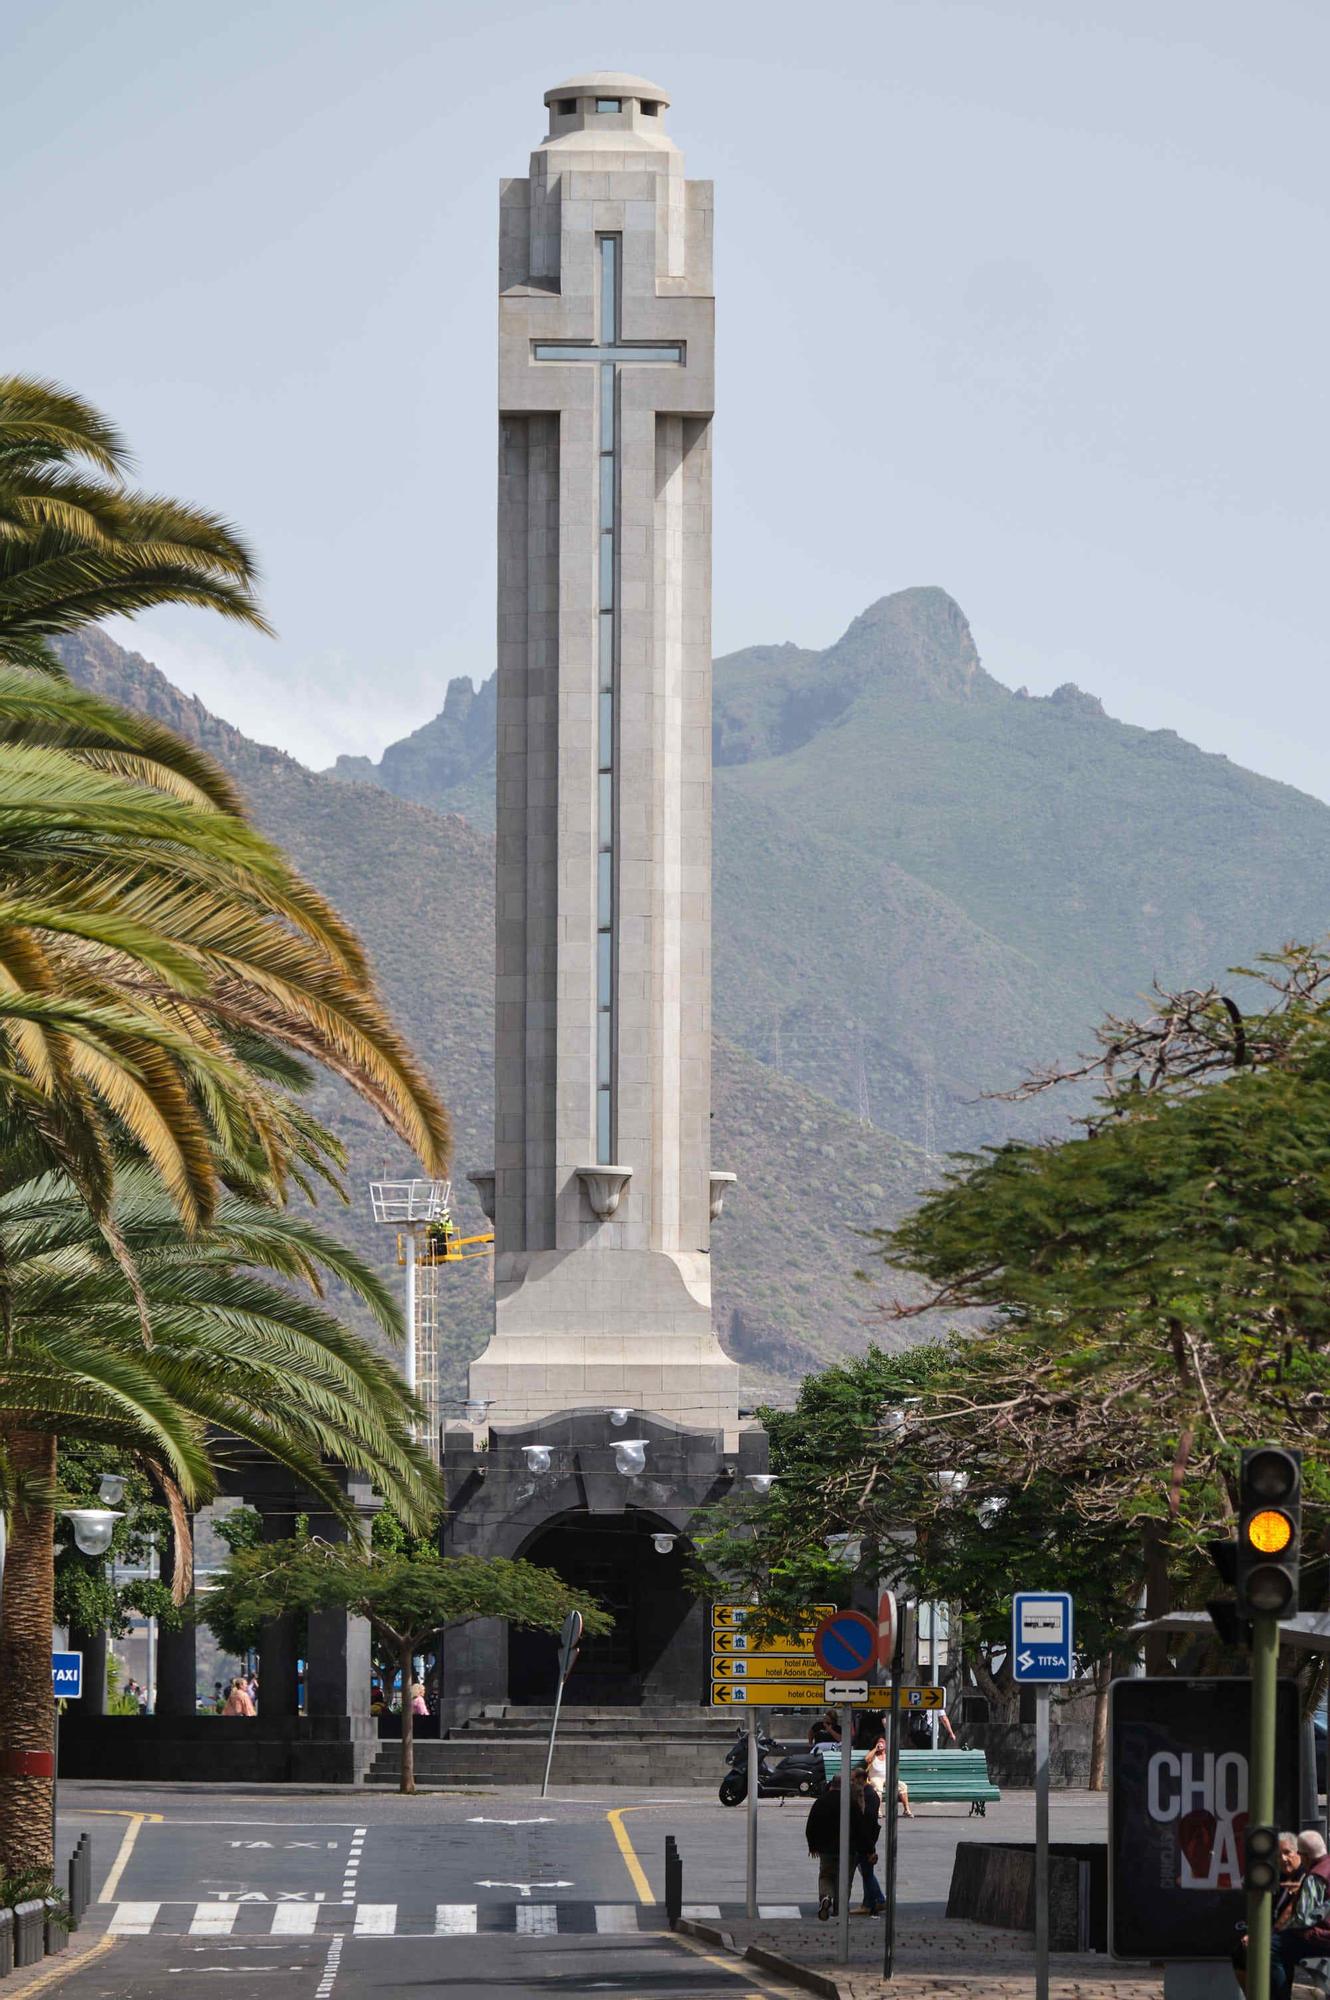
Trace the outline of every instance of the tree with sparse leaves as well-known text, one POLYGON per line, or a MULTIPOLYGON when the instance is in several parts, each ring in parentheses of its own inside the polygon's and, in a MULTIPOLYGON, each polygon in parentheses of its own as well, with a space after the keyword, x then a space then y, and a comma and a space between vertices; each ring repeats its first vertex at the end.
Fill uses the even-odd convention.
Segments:
POLYGON ((414 1735, 411 1691, 413 1657, 441 1628, 480 1618, 501 1618, 516 1626, 557 1632, 571 1609, 581 1612, 588 1634, 611 1630, 612 1620, 589 1595, 572 1589, 557 1574, 521 1560, 442 1557, 429 1545, 376 1547, 314 1539, 292 1539, 233 1551, 199 1613, 218 1635, 255 1629, 265 1618, 335 1609, 366 1618, 400 1666, 402 1739, 401 1792, 414 1792, 414 1735))

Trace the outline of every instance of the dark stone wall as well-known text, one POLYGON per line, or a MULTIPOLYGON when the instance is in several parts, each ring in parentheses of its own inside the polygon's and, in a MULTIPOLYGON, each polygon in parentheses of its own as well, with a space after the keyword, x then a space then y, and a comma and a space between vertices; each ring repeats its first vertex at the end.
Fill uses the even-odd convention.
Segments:
MULTIPOLYGON (((957 1843, 946 1914, 950 1918, 964 1918, 978 1923, 1034 1932, 1035 1852, 1034 1843, 996 1843, 964 1839, 957 1843)), ((1107 1848, 1105 1843, 1051 1843, 1049 1848, 1050 1950, 1070 1952, 1107 1949, 1107 1848)))

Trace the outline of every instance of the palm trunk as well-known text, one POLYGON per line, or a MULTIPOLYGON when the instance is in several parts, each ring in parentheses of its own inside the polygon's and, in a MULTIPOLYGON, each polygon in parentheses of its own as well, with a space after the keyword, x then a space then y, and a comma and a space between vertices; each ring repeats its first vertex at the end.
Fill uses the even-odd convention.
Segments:
MULTIPOLYGON (((0 1610, 0 1874, 53 1873, 51 1814, 53 1776, 54 1706, 51 1671, 54 1583, 53 1516, 49 1508, 19 1504, 10 1525, 0 1610)), ((34 1480, 53 1488, 56 1475, 56 1440, 53 1435, 16 1430, 5 1433, 5 1443, 15 1481, 34 1480)))
POLYGON ((1112 1675, 1112 1659, 1110 1654, 1097 1662, 1095 1672, 1095 1695, 1088 1784, 1091 1791, 1103 1791, 1106 1787, 1106 1770, 1109 1692, 1112 1675))
POLYGON ((402 1738, 400 1791, 405 1794, 415 1792, 414 1765, 414 1716, 411 1691, 413 1678, 413 1645, 408 1641, 400 1647, 400 1664, 402 1695, 401 1712, 402 1738))

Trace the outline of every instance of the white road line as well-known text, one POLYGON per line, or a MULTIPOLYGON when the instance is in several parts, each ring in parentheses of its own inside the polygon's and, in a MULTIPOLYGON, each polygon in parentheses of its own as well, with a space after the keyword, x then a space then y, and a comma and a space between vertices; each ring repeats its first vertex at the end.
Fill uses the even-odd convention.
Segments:
POLYGON ((686 1917, 697 1919, 720 1918, 720 1905, 702 1905, 694 1904, 682 1906, 681 1914, 686 1917))
POLYGON ((275 1908, 271 1930, 272 1935, 309 1935, 315 1931, 319 1912, 317 1904, 284 1903, 275 1908))
POLYGON ((759 1917, 765 1919, 800 1919, 802 1912, 799 1905, 759 1905, 759 1917))
POLYGON ((380 1904, 360 1903, 356 1909, 354 1924, 354 1934, 358 1936, 375 1935, 394 1935, 396 1927, 397 1904, 380 1904))
POLYGON ((598 1904, 594 1907, 597 1932, 621 1934, 637 1933, 639 1929, 637 1906, 628 1904, 598 1904))
POLYGON ((239 1906, 235 1904, 198 1904, 189 1928, 191 1935, 228 1935, 233 1928, 239 1912, 239 1906))
POLYGON ((477 1932, 477 1906, 473 1904, 440 1904, 436 1906, 435 1936, 467 1934, 477 1932))
POLYGON ((516 1930, 518 1934, 550 1935, 558 1932, 557 1905, 552 1903, 538 1903, 520 1900, 516 1905, 516 1930))
POLYGON ((316 2000, 330 2000, 339 1968, 344 1942, 344 1933, 338 1932, 331 1939, 323 1973, 316 1991, 316 2000))
POLYGON ((116 1904, 108 1929, 110 1933, 119 1936, 139 1936, 149 1934, 162 1906, 157 1902, 121 1901, 116 1904))

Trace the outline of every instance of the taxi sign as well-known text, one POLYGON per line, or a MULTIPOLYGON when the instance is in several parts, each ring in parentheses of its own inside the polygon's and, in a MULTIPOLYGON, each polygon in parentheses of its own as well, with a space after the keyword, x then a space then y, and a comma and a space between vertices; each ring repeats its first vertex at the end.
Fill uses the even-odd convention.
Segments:
POLYGON ((52 1652, 52 1672, 53 1692, 56 1699, 78 1699, 82 1694, 83 1655, 81 1651, 52 1652))
POLYGON ((780 1708, 802 1708, 823 1709, 826 1704, 821 1680, 788 1683, 763 1678, 732 1681, 714 1681, 711 1687, 711 1706, 758 1705, 780 1708))

